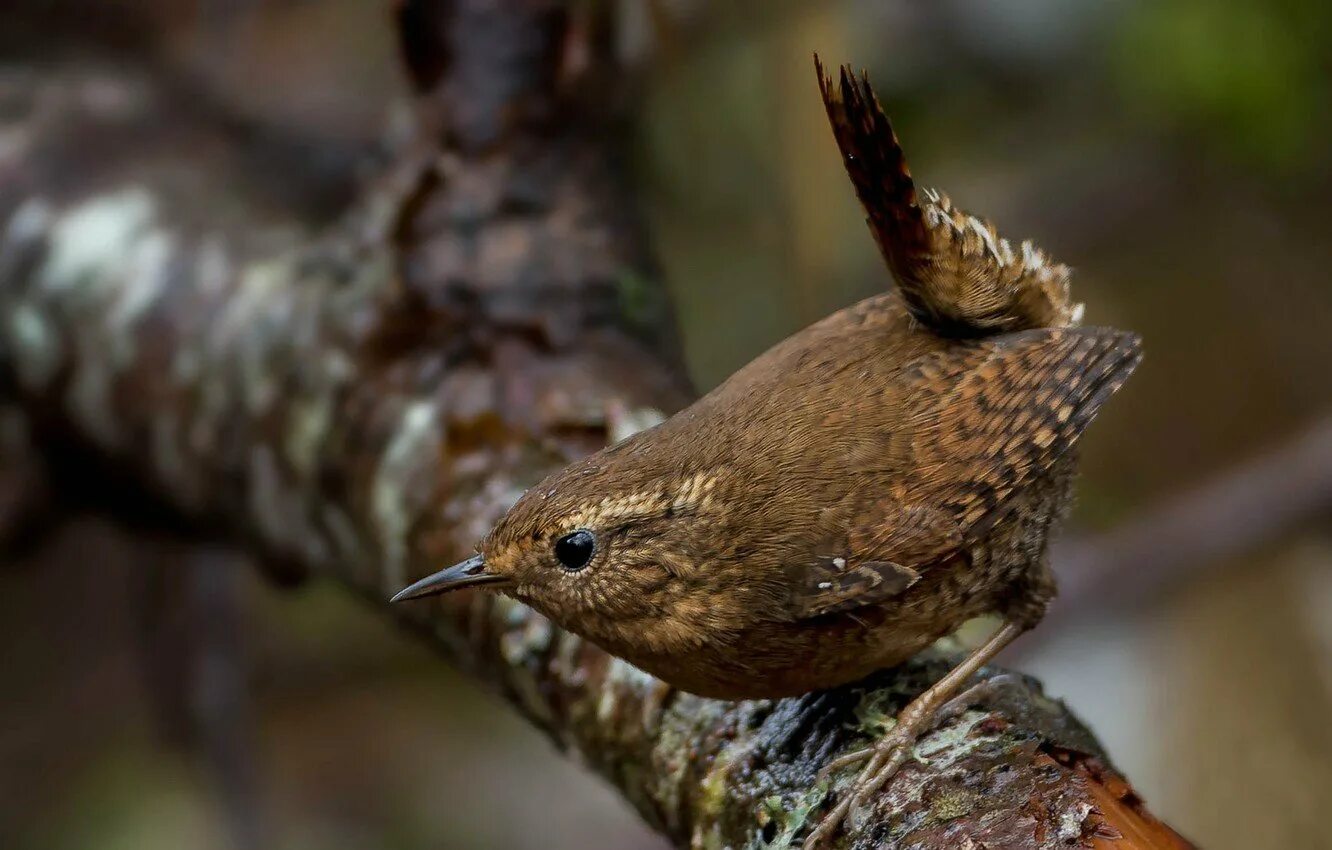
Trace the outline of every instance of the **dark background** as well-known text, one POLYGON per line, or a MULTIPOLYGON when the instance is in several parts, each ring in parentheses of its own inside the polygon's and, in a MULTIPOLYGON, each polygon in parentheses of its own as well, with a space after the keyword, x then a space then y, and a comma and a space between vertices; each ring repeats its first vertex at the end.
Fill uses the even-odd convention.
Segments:
MULTIPOLYGON (((1332 6, 1321 0, 949 0, 945 2, 625 2, 621 49, 644 74, 646 104, 634 157, 695 377, 704 389, 789 332, 887 284, 836 153, 817 94, 809 53, 866 67, 900 132, 919 182, 940 187, 1014 238, 1031 237, 1075 269, 1075 297, 1088 303, 1087 322, 1136 329, 1146 337, 1147 362, 1089 432, 1070 545, 1096 545, 1097 533, 1158 511, 1163 499, 1201 487, 1248 458, 1266 456, 1332 415, 1332 237, 1332 6)), ((170 545, 87 517, 71 524, 27 561, 0 567, 0 846, 11 848, 230 848, 239 810, 278 848, 661 847, 617 797, 501 707, 336 587, 317 585, 282 593, 246 570, 224 571, 244 700, 232 713, 248 720, 221 758, 180 722, 180 660, 160 639, 192 640, 188 626, 147 622, 155 569, 182 555, 170 545)), ((1223 526, 1159 544, 1188 550, 1162 567, 1123 563, 1108 594, 1073 594, 1009 657, 1087 719, 1157 813, 1207 848, 1320 847, 1332 784, 1332 552, 1325 500, 1308 520, 1258 533, 1261 543, 1205 559, 1188 548, 1223 526)), ((348 162, 367 160, 408 106, 386 5, 360 0, 33 2, 0 10, 0 62, 143 59, 190 80, 239 116, 242 127, 280 140, 254 168, 281 171, 297 160, 305 183, 291 202, 338 213, 348 162)), ((1264 529, 1263 502, 1243 518, 1264 529)))

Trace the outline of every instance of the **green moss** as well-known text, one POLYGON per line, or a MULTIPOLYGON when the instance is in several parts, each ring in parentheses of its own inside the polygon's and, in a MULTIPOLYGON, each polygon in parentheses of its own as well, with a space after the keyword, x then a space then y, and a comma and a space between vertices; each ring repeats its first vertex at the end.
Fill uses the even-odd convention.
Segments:
POLYGON ((949 787, 930 797, 928 814, 922 826, 927 827, 947 822, 970 814, 974 808, 979 796, 973 792, 954 787, 949 787))
POLYGON ((856 718, 855 730, 869 737, 877 738, 892 730, 896 725, 896 711, 893 701, 885 690, 875 690, 865 693, 853 711, 856 718))
POLYGON ((788 850, 796 846, 795 839, 802 831, 810 815, 826 798, 830 785, 822 780, 790 801, 777 794, 766 798, 761 803, 757 818, 759 829, 747 846, 747 850, 788 850), (763 837, 765 833, 773 835, 769 841, 763 837))
POLYGON ((703 780, 701 787, 700 807, 707 819, 714 819, 724 811, 726 805, 728 788, 727 781, 729 768, 740 748, 733 745, 725 748, 720 752, 703 780))

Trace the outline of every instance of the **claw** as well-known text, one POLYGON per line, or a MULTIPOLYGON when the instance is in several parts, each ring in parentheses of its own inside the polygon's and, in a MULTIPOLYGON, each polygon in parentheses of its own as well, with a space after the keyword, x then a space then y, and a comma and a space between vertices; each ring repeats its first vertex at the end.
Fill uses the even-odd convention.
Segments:
POLYGON ((917 730, 908 725, 899 724, 893 734, 881 740, 873 747, 853 752, 838 758, 825 767, 824 772, 831 772, 868 758, 868 762, 853 785, 832 811, 827 814, 804 842, 803 850, 817 850, 825 840, 836 834, 849 816, 867 804, 870 800, 896 772, 910 754, 917 730))
POLYGON ((966 710, 998 688, 1011 685, 1011 680, 1002 676, 983 681, 963 691, 962 686, 984 664, 1021 633, 1023 627, 1007 622, 984 644, 975 650, 943 678, 901 711, 891 732, 870 748, 854 751, 833 760, 820 771, 819 779, 825 779, 843 768, 868 758, 868 762, 853 785, 807 837, 803 845, 804 850, 815 850, 839 831, 850 814, 871 802, 874 797, 913 754, 918 738, 944 721, 966 710))

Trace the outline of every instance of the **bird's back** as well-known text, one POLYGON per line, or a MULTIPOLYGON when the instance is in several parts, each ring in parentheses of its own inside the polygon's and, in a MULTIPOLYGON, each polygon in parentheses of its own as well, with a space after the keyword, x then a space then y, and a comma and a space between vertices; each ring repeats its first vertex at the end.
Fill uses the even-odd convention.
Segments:
POLYGON ((711 451, 695 455, 710 469, 726 467, 747 469, 742 485, 754 500, 770 500, 778 520, 749 524, 751 533, 780 538, 791 517, 803 518, 792 533, 819 533, 821 525, 839 526, 876 504, 926 507, 946 518, 964 543, 981 538, 1003 515, 1020 489, 1070 448, 1110 394, 1122 383, 1139 359, 1137 336, 1109 328, 1047 328, 961 339, 944 338, 913 319, 897 293, 883 293, 838 312, 783 341, 747 365, 667 427, 678 427, 677 445, 707 443, 711 451))

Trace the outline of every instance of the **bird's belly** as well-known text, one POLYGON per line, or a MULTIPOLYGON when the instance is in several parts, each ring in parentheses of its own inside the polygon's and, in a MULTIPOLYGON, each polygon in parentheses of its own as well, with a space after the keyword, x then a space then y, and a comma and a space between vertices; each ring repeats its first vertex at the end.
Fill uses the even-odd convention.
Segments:
POLYGON ((685 654, 628 657, 635 665, 683 690, 703 696, 727 699, 779 698, 821 690, 857 681, 875 672, 902 663, 955 629, 966 617, 964 611, 948 617, 938 610, 916 613, 902 605, 863 608, 850 614, 832 615, 798 623, 760 624, 723 643, 705 645, 685 654))

